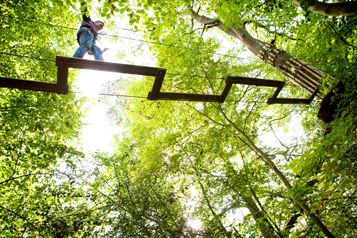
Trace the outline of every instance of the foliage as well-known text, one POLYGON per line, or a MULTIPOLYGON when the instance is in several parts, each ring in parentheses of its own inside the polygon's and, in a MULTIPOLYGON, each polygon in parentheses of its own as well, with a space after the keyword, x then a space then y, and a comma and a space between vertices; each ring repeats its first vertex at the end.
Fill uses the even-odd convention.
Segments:
MULTIPOLYGON (((331 19, 311 13, 306 13, 284 1, 266 1, 260 4, 247 1, 217 1, 209 4, 204 1, 195 1, 193 6, 183 1, 158 6, 154 2, 148 1, 132 9, 139 9, 132 14, 141 16, 132 18, 134 23, 139 21, 150 30, 150 39, 158 40, 166 45, 175 45, 182 49, 153 47, 159 60, 158 65, 179 74, 165 79, 165 91, 190 91, 203 93, 214 92, 221 86, 218 79, 230 74, 244 75, 243 69, 256 68, 252 72, 280 77, 270 68, 262 67, 263 72, 259 71, 258 63, 242 64, 236 61, 228 62, 223 59, 212 59, 217 47, 214 40, 205 40, 199 37, 199 33, 206 34, 195 24, 186 21, 189 7, 200 8, 201 13, 214 15, 223 22, 225 27, 245 25, 255 36, 265 41, 273 41, 277 46, 282 47, 293 55, 321 69, 335 78, 326 77, 322 89, 326 92, 341 79, 349 79, 354 72, 355 52, 353 29, 354 17, 331 19), (154 14, 147 14, 141 10, 151 6, 154 14), (199 46, 212 51, 206 55, 199 46), (181 14, 169 14, 174 8, 181 14), (205 75, 196 79, 195 75, 205 75), (345 34, 339 33, 349 29, 345 34)), ((184 160, 205 161, 202 167, 213 175, 217 169, 222 177, 227 176, 219 165, 227 148, 236 152, 226 157, 237 156, 237 148, 248 147, 243 153, 243 157, 252 157, 249 147, 241 137, 234 132, 221 113, 227 113, 229 118, 247 133, 254 142, 257 138, 257 133, 262 126, 267 130, 266 122, 283 118, 278 125, 282 126, 291 118, 282 114, 283 109, 275 111, 274 117, 268 116, 271 109, 255 104, 251 107, 238 99, 235 104, 221 106, 193 104, 176 105, 174 109, 170 103, 158 103, 157 107, 151 106, 150 110, 142 105, 129 105, 130 113, 135 120, 130 121, 132 132, 138 142, 140 157, 144 156, 146 163, 158 166, 158 161, 150 162, 151 155, 155 154, 165 158, 171 156, 175 173, 179 173, 177 161, 187 165, 184 160), (165 143, 165 134, 170 142, 165 148, 173 148, 169 152, 157 154, 165 143), (175 138, 185 138, 185 143, 171 141, 175 138), (141 139, 154 134, 155 140, 141 139), (197 128, 205 128, 203 121, 210 125, 207 130, 197 128), (179 131, 175 130, 183 121, 184 125, 179 131), (192 119, 188 120, 185 112, 191 114, 192 119), (242 106, 251 110, 239 111, 242 106), (190 134, 189 138, 177 134, 190 134), (192 116, 193 111, 202 117, 192 116), (143 115, 142 123, 138 115, 143 115), (185 133, 181 131, 193 127, 185 133), (178 116, 183 117, 179 122, 178 116), (212 157, 213 162, 208 163, 212 157)), ((288 193, 281 188, 280 182, 276 181, 276 192, 271 193, 266 191, 258 194, 264 202, 263 209, 270 214, 274 211, 279 211, 278 215, 271 219, 276 233, 287 234, 288 230, 284 230, 283 222, 288 222, 290 216, 300 212, 298 208, 289 206, 289 199, 304 199, 315 214, 324 220, 336 235, 343 234, 351 234, 353 227, 348 221, 338 228, 331 222, 343 214, 337 215, 327 208, 323 213, 315 207, 326 199, 327 194, 322 190, 331 191, 337 186, 331 182, 324 182, 323 189, 315 191, 310 186, 310 178, 318 169, 321 156, 308 153, 302 155, 302 151, 314 151, 318 144, 317 139, 321 137, 322 125, 312 117, 312 110, 290 108, 290 115, 301 114, 306 116, 305 124, 312 133, 306 134, 306 139, 314 142, 308 143, 300 143, 279 148, 265 148, 275 158, 276 164, 284 164, 285 172, 294 185, 293 190, 288 193), (296 170, 290 171, 291 165, 310 166, 314 169, 301 176, 296 170), (293 146, 294 150, 288 150, 289 146, 293 146), (311 196, 311 191, 319 197, 311 196)), ((229 206, 229 200, 223 205, 218 203, 215 208, 213 200, 225 198, 218 187, 213 186, 210 178, 201 176, 202 180, 197 183, 218 193, 205 198, 202 190, 201 202, 207 206, 198 206, 200 220, 216 225, 202 227, 206 233, 218 236, 228 235, 223 227, 229 227, 228 223, 222 226, 224 214, 217 215, 216 210, 224 209, 225 205, 229 206)), ((318 236, 318 231, 308 224, 304 226, 300 218, 293 232, 298 235, 318 236)), ((344 197, 338 202, 330 204, 345 206, 352 210, 351 198, 344 197)), ((245 99, 249 99, 249 88, 246 92, 239 90, 231 92, 230 99, 243 94, 245 99)), ((344 133, 354 131, 353 116, 348 124, 343 126, 344 133)), ((355 137, 351 136, 348 140, 342 139, 340 146, 355 144, 355 137)), ((333 127, 332 133, 341 140, 342 133, 333 127)), ((319 150, 328 158, 333 158, 337 155, 329 155, 326 149, 319 150)), ((184 167, 182 177, 188 176, 189 167, 184 167)), ((263 99, 257 95, 257 89, 251 97, 263 99)), ((352 215, 347 215, 341 222, 349 220, 352 215)), ((342 111, 350 112, 350 108, 343 108, 342 111)), ((330 144, 324 141, 321 148, 330 144)), ((289 93, 298 94, 294 88, 289 93)), ((235 231, 228 229, 228 233, 235 231)))
MULTIPOLYGON (((80 127, 81 103, 72 94, 65 96, 15 90, 1 89, 0 110, 0 168, 0 220, 0 234, 5 237, 33 236, 50 237, 312 237, 323 237, 322 233, 312 221, 311 214, 320 221, 337 237, 355 237, 356 233, 354 222, 356 171, 356 42, 355 17, 329 18, 306 11, 285 0, 263 1, 165 1, 113 1, 101 0, 101 15, 112 21, 125 14, 135 29, 146 31, 145 40, 158 43, 150 46, 159 67, 168 68, 162 91, 210 94, 221 93, 227 75, 236 75, 257 78, 284 79, 281 73, 250 55, 240 43, 192 20, 189 13, 193 9, 204 15, 218 19, 225 29, 234 26, 244 27, 257 39, 272 44, 309 64, 322 70, 326 74, 320 88, 325 94, 341 81, 345 84, 345 91, 333 99, 340 101, 334 120, 329 126, 317 121, 318 99, 311 106, 268 106, 265 102, 274 92, 268 88, 234 85, 224 104, 213 103, 135 100, 117 103, 111 110, 126 129, 117 137, 115 154, 98 153, 91 158, 84 158, 76 146, 80 127), (298 139, 290 135, 292 131, 299 134, 298 139), (192 221, 198 221, 199 225, 195 228, 192 221)), ((57 55, 70 55, 73 50, 73 30, 54 25, 71 26, 81 19, 73 13, 79 13, 80 1, 9 1, 0 4, 0 51, 2 55, 0 62, 1 76, 49 81, 55 81, 55 66, 51 60, 57 55)), ((131 84, 128 94, 145 95, 152 84, 152 79, 144 78, 131 84)), ((304 95, 299 88, 291 85, 282 93, 291 97, 304 95)))
POLYGON ((309 149, 303 154, 300 161, 294 161, 291 165, 294 172, 300 176, 299 183, 299 189, 305 189, 313 206, 320 213, 329 213, 328 219, 332 226, 338 227, 335 235, 343 237, 347 233, 354 237, 355 232, 353 222, 353 218, 355 214, 352 208, 355 197, 355 190, 356 178, 354 174, 356 166, 357 151, 356 150, 356 83, 355 79, 351 79, 347 84, 336 118, 332 123, 328 132, 324 135, 313 139, 310 143, 309 149), (311 187, 307 187, 303 184, 311 184, 311 187))
MULTIPOLYGON (((84 205, 76 200, 82 193, 80 189, 74 191, 73 179, 70 174, 79 158, 83 156, 76 146, 80 125, 79 119, 81 115, 80 108, 81 102, 71 94, 67 96, 60 96, 51 94, 16 90, 0 89, 0 136, 1 140, 0 149, 0 190, 1 195, 0 210, 0 232, 2 237, 41 236, 65 236, 75 232, 78 228, 78 220, 68 221, 67 216, 72 217, 70 213, 84 205), (67 171, 55 168, 60 164, 68 166, 67 171)), ((57 28, 48 24, 72 24, 75 16, 68 14, 67 5, 58 2, 38 1, 6 1, 0 4, 0 31, 2 36, 0 42, 1 61, 0 66, 1 76, 5 77, 20 78, 42 81, 56 81, 55 55, 68 55, 71 40, 57 28), (63 18, 63 12, 67 12, 67 19, 63 18)))
POLYGON ((176 237, 185 233, 183 220, 182 216, 183 212, 175 196, 170 179, 162 175, 166 173, 164 169, 158 169, 151 174, 144 175, 137 171, 144 171, 142 162, 135 159, 135 146, 128 141, 125 142, 116 156, 101 155, 97 155, 96 159, 100 164, 95 173, 95 181, 91 184, 90 189, 92 196, 97 204, 101 205, 101 220, 95 232, 90 235, 111 236, 114 234, 125 237, 131 236, 138 237, 176 237))

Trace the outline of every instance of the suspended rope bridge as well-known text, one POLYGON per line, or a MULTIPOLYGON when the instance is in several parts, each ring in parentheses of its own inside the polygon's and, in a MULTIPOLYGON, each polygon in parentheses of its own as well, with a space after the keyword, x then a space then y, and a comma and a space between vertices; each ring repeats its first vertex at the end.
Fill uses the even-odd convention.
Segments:
POLYGON ((163 100, 213 102, 223 103, 225 100, 233 84, 256 85, 256 86, 275 87, 276 91, 272 97, 268 99, 267 104, 309 104, 317 94, 318 90, 316 90, 310 97, 305 99, 293 98, 277 98, 280 92, 285 84, 285 82, 276 80, 258 79, 236 76, 228 76, 225 81, 226 83, 225 87, 220 95, 200 94, 169 92, 161 92, 161 89, 166 72, 165 68, 134 65, 106 62, 58 56, 56 57, 57 73, 57 82, 53 83, 11 78, 0 77, 0 87, 23 89, 37 91, 48 92, 62 94, 67 94, 69 90, 68 85, 68 76, 69 68, 87 69, 120 73, 146 76, 150 76, 155 78, 152 88, 147 97, 148 100, 163 100))
MULTIPOLYGON (((41 58, 34 58, 37 60, 52 62, 56 62, 57 68, 57 82, 53 83, 2 77, 0 77, 0 87, 13 88, 54 93, 63 94, 68 94, 69 90, 68 85, 68 74, 69 68, 87 69, 137 75, 150 76, 155 78, 152 88, 147 97, 148 100, 171 100, 190 101, 213 102, 223 103, 225 100, 233 84, 251 85, 269 87, 275 87, 276 90, 272 97, 268 99, 267 104, 310 104, 313 99, 318 93, 318 89, 312 92, 310 98, 279 98, 278 96, 285 84, 283 81, 260 79, 236 76, 229 76, 225 78, 225 86, 221 94, 217 95, 184 93, 178 92, 162 92, 161 89, 165 75, 178 75, 180 74, 166 73, 167 69, 163 68, 135 65, 115 63, 88 60, 76 58, 57 56, 55 61, 41 58)), ((112 37, 117 37, 132 40, 137 40, 142 42, 170 47, 189 47, 173 44, 164 44, 160 42, 147 41, 115 35, 103 34, 112 37)), ((50 26, 76 30, 76 28, 66 27, 48 23, 37 23, 38 24, 45 24, 50 26)), ((28 58, 33 58, 29 56, 0 52, 0 54, 8 54, 6 55, 28 58)), ((239 57, 216 53, 214 53, 221 56, 239 58, 239 57)), ((135 31, 128 29, 124 29, 130 31, 135 31)), ((202 76, 193 76, 197 78, 202 76)))

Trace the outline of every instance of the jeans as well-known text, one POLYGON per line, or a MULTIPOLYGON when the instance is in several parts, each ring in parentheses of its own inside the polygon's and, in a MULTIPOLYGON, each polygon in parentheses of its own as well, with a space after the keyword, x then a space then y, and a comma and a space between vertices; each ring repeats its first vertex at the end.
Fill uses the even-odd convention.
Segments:
POLYGON ((99 61, 104 61, 102 55, 102 50, 94 44, 94 35, 89 29, 82 27, 77 33, 77 37, 79 40, 80 46, 76 51, 73 57, 79 58, 83 58, 84 56, 88 51, 92 51, 94 58, 99 61))

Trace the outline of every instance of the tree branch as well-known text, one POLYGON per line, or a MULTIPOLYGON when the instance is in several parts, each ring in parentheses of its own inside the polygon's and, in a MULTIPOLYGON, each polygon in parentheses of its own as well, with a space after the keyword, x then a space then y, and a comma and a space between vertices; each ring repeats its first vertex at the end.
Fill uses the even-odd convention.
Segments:
POLYGON ((316 1, 309 3, 311 1, 303 0, 293 0, 294 3, 299 6, 303 8, 307 5, 307 9, 312 12, 326 16, 348 16, 357 14, 357 2, 353 1, 352 1, 333 3, 320 2, 316 1))
POLYGON ((38 231, 38 229, 31 221, 30 222, 28 218, 14 211, 4 207, 0 205, 0 209, 1 208, 14 215, 20 218, 25 221, 32 226, 32 227, 38 231))
POLYGON ((190 105, 187 105, 190 107, 201 115, 207 118, 214 123, 220 126, 224 127, 228 126, 228 125, 218 122, 210 117, 206 114, 198 110, 190 105))
POLYGON ((329 26, 333 31, 345 45, 353 47, 355 49, 357 49, 357 47, 354 45, 346 41, 344 37, 341 36, 333 26, 329 23, 328 24, 329 26))

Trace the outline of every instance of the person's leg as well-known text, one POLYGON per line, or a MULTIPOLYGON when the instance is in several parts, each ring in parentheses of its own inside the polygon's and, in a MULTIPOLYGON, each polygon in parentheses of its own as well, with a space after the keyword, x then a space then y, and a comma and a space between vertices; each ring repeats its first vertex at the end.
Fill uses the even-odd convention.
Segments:
POLYGON ((94 44, 92 46, 92 50, 91 48, 94 57, 96 61, 97 60, 100 61, 104 61, 104 60, 102 56, 102 50, 94 44))
POLYGON ((84 30, 83 32, 82 28, 78 33, 79 37, 80 46, 76 51, 73 57, 79 58, 83 58, 86 53, 92 48, 93 44, 93 40, 94 38, 93 33, 92 33, 88 30, 84 30))

